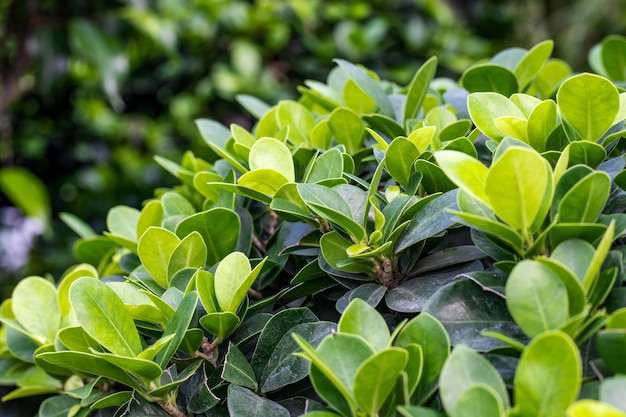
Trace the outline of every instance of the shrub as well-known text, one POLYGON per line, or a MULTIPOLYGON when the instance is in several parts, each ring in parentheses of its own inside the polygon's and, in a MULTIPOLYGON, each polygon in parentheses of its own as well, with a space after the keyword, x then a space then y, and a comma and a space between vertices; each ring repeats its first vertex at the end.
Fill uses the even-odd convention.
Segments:
POLYGON ((174 188, 160 189, 139 209, 117 205, 107 213, 107 231, 100 236, 79 218, 65 213, 64 220, 81 238, 73 249, 79 263, 66 271, 55 286, 48 278, 32 276, 22 280, 1 307, 0 382, 18 387, 3 400, 50 394, 41 404, 40 415, 98 415, 365 416, 593 416, 626 414, 622 399, 626 324, 624 290, 624 215, 626 106, 621 86, 626 76, 626 39, 610 36, 590 54, 597 73, 573 74, 565 62, 551 58, 552 41, 545 41, 528 50, 510 49, 466 70, 459 82, 435 77, 437 58, 426 61, 406 87, 379 78, 374 72, 339 59, 325 82, 307 81, 298 100, 283 100, 273 107, 249 95, 239 101, 258 120, 252 130, 204 119, 195 122, 207 146, 220 157, 212 164, 187 151, 179 163, 159 156, 155 160, 180 182, 174 188))

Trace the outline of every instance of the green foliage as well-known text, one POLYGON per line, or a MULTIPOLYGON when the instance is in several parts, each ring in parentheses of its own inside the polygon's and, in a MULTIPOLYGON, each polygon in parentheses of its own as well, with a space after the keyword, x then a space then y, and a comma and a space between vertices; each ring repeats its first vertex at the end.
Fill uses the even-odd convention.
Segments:
MULTIPOLYGON (((178 163, 160 156, 157 161, 179 184, 158 190, 139 209, 120 204, 109 211, 106 230, 100 236, 77 217, 65 214, 66 223, 81 236, 74 249, 80 263, 67 270, 58 281, 34 276, 23 279, 0 308, 0 384, 18 387, 3 400, 46 394, 40 413, 88 415, 102 408, 116 415, 346 416, 504 416, 623 415, 624 357, 626 346, 626 301, 624 287, 624 116, 620 87, 601 74, 566 75, 549 86, 541 74, 552 65, 550 41, 529 50, 510 49, 467 71, 459 82, 435 78, 437 59, 427 60, 405 87, 383 79, 364 67, 339 59, 325 82, 308 82, 299 100, 281 100, 272 106, 247 96, 243 101, 259 121, 250 129, 204 119, 196 121, 204 142, 218 158, 208 161, 188 150, 178 163)), ((612 41, 602 45, 609 52, 616 48, 612 41)))

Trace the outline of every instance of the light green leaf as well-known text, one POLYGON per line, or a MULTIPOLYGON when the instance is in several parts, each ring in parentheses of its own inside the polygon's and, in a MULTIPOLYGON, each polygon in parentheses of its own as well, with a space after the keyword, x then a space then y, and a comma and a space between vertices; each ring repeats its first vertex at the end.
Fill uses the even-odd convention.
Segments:
POLYGON ((499 129, 506 135, 524 142, 528 143, 529 139, 527 135, 527 128, 528 122, 525 118, 521 118, 512 116, 502 116, 494 119, 494 123, 498 129, 499 129))
POLYGON ((181 241, 175 234, 166 229, 158 227, 149 227, 139 240, 138 247, 138 254, 141 261, 148 272, 157 283, 166 289, 169 283, 168 272, 168 266, 172 255, 179 245, 181 241))
POLYGON ((504 408, 508 408, 509 400, 507 389, 500 375, 493 365, 485 358, 469 347, 460 344, 455 346, 450 356, 444 365, 441 374, 439 382, 441 399, 445 409, 448 413, 452 413, 457 409, 459 402, 467 391, 477 386, 487 386, 492 389, 499 404, 504 408))
POLYGON ((552 100, 546 100, 536 106, 528 118, 527 131, 528 142, 537 152, 544 152, 546 149, 546 144, 550 135, 557 125, 557 108, 556 103, 552 100))
POLYGON ((144 380, 151 381, 159 377, 163 372, 160 366, 151 360, 143 359, 136 357, 123 356, 107 353, 92 351, 92 353, 132 375, 144 380))
POLYGON ((217 337, 217 342, 220 343, 233 332, 236 330, 240 323, 239 317, 235 314, 231 312, 217 312, 213 313, 210 313, 200 318, 200 324, 206 329, 217 337))
POLYGON ((481 92, 470 94, 468 98, 468 108, 471 119, 482 133, 495 141, 499 142, 503 139, 505 135, 495 124, 494 120, 499 117, 506 116, 511 116, 521 118, 525 118, 525 116, 518 107, 503 95, 493 92, 481 92))
POLYGON ((379 411, 394 388, 398 377, 406 365, 408 360, 408 353, 403 349, 391 347, 383 350, 370 357, 361 364, 357 370, 353 387, 354 396, 361 409, 367 414, 372 415, 379 411))
POLYGON ((270 137, 263 137, 256 141, 250 150, 249 163, 251 170, 268 168, 276 171, 283 175, 289 183, 295 181, 294 165, 290 151, 285 144, 278 140, 270 137))
POLYGON ((546 331, 556 329, 568 320, 569 314, 568 296, 566 287, 557 274, 548 267, 535 261, 526 260, 517 264, 512 271, 507 280, 505 291, 507 307, 511 315, 523 331, 531 337, 546 331))
POLYGON ((386 169, 389 173, 398 183, 406 188, 408 185, 410 176, 414 172, 413 167, 414 161, 419 157, 420 152, 414 143, 406 138, 399 136, 394 139, 389 145, 386 152, 384 161, 386 169))
POLYGON ((583 399, 575 402, 568 407, 566 414, 567 417, 626 417, 626 414, 618 409, 601 401, 589 399, 583 399))
POLYGON ((276 123, 280 129, 288 128, 289 132, 288 137, 291 142, 296 145, 310 142, 310 132, 315 124, 314 118, 308 109, 298 102, 290 100, 283 100, 278 103, 276 114, 276 123))
POLYGON ((47 225, 50 220, 51 213, 50 198, 44 183, 27 169, 19 167, 13 167, 0 169, 0 190, 18 207, 23 211, 26 216, 38 218, 42 221, 43 225, 47 225))
POLYGON ((221 261, 216 270, 214 279, 215 289, 215 294, 219 305, 223 311, 229 311, 235 313, 246 296, 249 289, 263 267, 265 260, 261 261, 252 271, 248 258, 242 252, 232 252, 221 261))
POLYGON ((500 65, 486 64, 480 64, 472 67, 464 72, 460 81, 464 88, 471 93, 480 92, 493 92, 501 94, 507 97, 519 90, 518 85, 518 81, 513 73, 508 69, 500 65))
POLYGON ((137 209, 125 206, 115 206, 109 210, 106 221, 108 230, 114 235, 119 236, 132 242, 137 242, 137 224, 139 219, 140 213, 137 209))
POLYGON ((60 312, 63 317, 67 316, 70 312, 71 308, 71 304, 69 300, 69 291, 72 283, 81 277, 86 276, 96 278, 98 278, 98 272, 92 265, 86 264, 78 264, 67 270, 60 279, 60 283, 58 289, 58 303, 60 312))
POLYGON ((168 284, 176 273, 185 268, 193 268, 195 269, 204 267, 207 255, 207 250, 201 235, 197 232, 192 232, 183 239, 174 250, 169 258, 169 261, 167 267, 167 279, 168 284))
POLYGON ((604 172, 595 171, 577 182, 562 198, 558 207, 558 221, 561 223, 594 223, 603 210, 608 198, 611 186, 611 180, 608 174, 604 172))
POLYGON ((341 59, 336 59, 335 61, 348 76, 367 94, 374 100, 380 109, 381 113, 386 116, 393 117, 395 113, 391 103, 385 92, 379 84, 363 70, 353 64, 341 59))
POLYGON ((491 386, 481 383, 470 387, 462 393, 457 402, 455 410, 449 410, 451 417, 472 417, 476 416, 487 417, 499 417, 503 415, 503 405, 495 390, 491 386))
POLYGON ((163 206, 160 200, 151 200, 144 206, 140 213, 137 223, 136 235, 139 239, 147 229, 152 226, 158 227, 162 225, 163 217, 163 206))
POLYGON ((382 316, 372 307, 359 297, 352 300, 340 318, 338 325, 338 332, 353 334, 363 337, 371 346, 375 351, 379 351, 385 348, 389 343, 390 334, 388 326, 382 316))
POLYGON ((550 183, 549 170, 546 166, 542 157, 534 150, 518 147, 511 147, 505 151, 492 165, 486 177, 485 188, 489 205, 500 218, 515 229, 520 230, 524 233, 531 228, 542 207, 546 192, 550 183))
POLYGON ((215 295, 215 287, 214 276, 210 272, 202 270, 198 270, 194 277, 200 300, 207 313, 219 312, 220 310, 218 302, 215 295))
POLYGON ((227 255, 233 251, 239 238, 240 230, 240 220, 237 214, 232 210, 218 207, 192 215, 180 222, 176 228, 176 233, 179 238, 183 238, 193 232, 196 231, 200 233, 203 239, 207 249, 207 265, 214 265, 227 255))
POLYGON ((330 129, 338 144, 344 145, 348 154, 355 154, 362 146, 365 133, 365 126, 360 116, 352 110, 346 107, 337 107, 330 115, 328 121, 330 129))
POLYGON ((23 279, 18 283, 13 292, 12 299, 12 305, 13 313, 18 322, 34 337, 38 339, 42 344, 53 342, 61 324, 61 314, 57 301, 57 291, 52 283, 40 277, 31 276, 23 279))
POLYGON ((415 74, 408 89, 404 106, 403 119, 405 123, 410 119, 416 118, 428 91, 428 88, 436 72, 437 62, 437 57, 432 57, 426 61, 415 74))
POLYGON ((114 354, 133 357, 138 355, 143 349, 137 329, 130 314, 122 301, 116 293, 101 281, 89 278, 81 278, 75 282, 70 289, 70 299, 78 321, 87 333, 100 344, 114 354))
POLYGON ((520 90, 524 90, 531 81, 537 75, 552 53, 553 45, 553 40, 546 40, 536 45, 524 56, 515 69, 515 75, 518 79, 520 90))
POLYGON ((619 109, 619 94, 617 88, 608 80, 595 74, 583 73, 567 79, 560 87, 557 94, 557 103, 560 110, 569 123, 584 140, 595 141, 605 133, 612 124, 619 109))
POLYGON ((245 188, 265 195, 269 197, 274 197, 275 195, 281 187, 290 182, 282 173, 270 168, 260 168, 243 174, 238 181, 238 185, 245 188))
POLYGON ((582 368, 579 350, 573 341, 565 334, 559 331, 550 331, 541 334, 534 338, 521 355, 514 381, 514 398, 516 406, 516 415, 522 417, 562 417, 571 403, 576 399, 580 389, 582 373, 582 368))
POLYGON ((476 159, 462 152, 447 150, 442 150, 434 154, 437 163, 449 178, 460 188, 485 204, 488 204, 488 198, 485 192, 485 184, 488 172, 488 168, 482 163, 476 159))

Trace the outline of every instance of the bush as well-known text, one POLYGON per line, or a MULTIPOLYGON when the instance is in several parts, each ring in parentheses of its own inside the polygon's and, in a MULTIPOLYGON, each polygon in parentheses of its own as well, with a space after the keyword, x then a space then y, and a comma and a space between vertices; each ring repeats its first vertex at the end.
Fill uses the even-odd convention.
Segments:
POLYGON ((179 163, 159 156, 155 160, 180 183, 174 187, 158 189, 140 210, 127 206, 114 206, 106 215, 107 231, 101 236, 78 217, 65 213, 64 220, 81 238, 73 249, 79 263, 66 271, 57 284, 37 275, 23 279, 1 307, 0 382, 18 387, 3 400, 50 394, 41 404, 39 415, 95 415, 376 416, 626 415, 622 399, 626 324, 623 235, 626 230, 624 209, 626 110, 622 86, 626 77, 626 38, 608 37, 589 56, 596 73, 572 74, 566 62, 550 58, 554 44, 547 40, 529 50, 509 49, 465 71, 459 82, 436 77, 437 58, 424 62, 406 87, 379 78, 376 73, 339 58, 325 82, 307 81, 298 100, 283 100, 273 107, 249 95, 239 101, 257 120, 252 130, 204 119, 195 121, 203 139, 218 159, 210 163, 188 151, 179 163))

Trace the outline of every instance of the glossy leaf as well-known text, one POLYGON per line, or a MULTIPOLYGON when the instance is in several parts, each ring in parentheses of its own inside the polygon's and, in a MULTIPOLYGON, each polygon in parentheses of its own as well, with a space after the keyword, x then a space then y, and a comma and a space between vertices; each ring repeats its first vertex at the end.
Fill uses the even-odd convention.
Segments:
POLYGON ((360 365, 355 376, 353 391, 357 403, 363 411, 371 415, 377 412, 382 406, 387 398, 395 387, 395 383, 400 373, 406 365, 409 356, 405 350, 397 348, 387 348, 373 355, 360 365))
POLYGON ((167 269, 167 279, 169 283, 176 273, 185 268, 191 268, 195 269, 204 267, 207 255, 207 250, 201 235, 196 232, 192 232, 181 241, 176 247, 169 258, 167 269))
POLYGON ((556 329, 569 318, 569 304, 567 290, 565 285, 554 271, 547 266, 534 261, 526 260, 517 264, 511 273, 506 283, 507 306, 511 314, 517 323, 528 336, 533 337, 548 330, 556 329))
POLYGON ((207 265, 214 265, 227 255, 232 252, 235 247, 239 237, 240 227, 240 219, 234 211, 222 208, 215 208, 198 213, 188 217, 179 223, 176 229, 176 233, 179 238, 183 238, 195 231, 199 232, 203 239, 207 249, 207 265))
POLYGON ((498 142, 502 140, 504 136, 503 132, 495 125, 494 119, 503 116, 511 116, 521 118, 525 118, 525 116, 518 107, 503 95, 493 92, 480 92, 470 94, 468 98, 468 107, 471 118, 481 132, 490 138, 498 142))
POLYGON ((535 337, 521 355, 514 382, 514 399, 517 415, 522 416, 554 417, 563 416, 571 403, 576 399, 580 389, 582 373, 582 368, 579 350, 572 340, 566 335, 559 331, 548 331, 535 337))
POLYGON ((463 395, 469 390, 478 386, 484 386, 489 387, 495 396, 497 402, 501 408, 508 408, 509 401, 508 394, 506 387, 500 375, 490 362, 475 351, 466 346, 462 345, 456 345, 442 369, 439 383, 440 387, 440 394, 444 407, 448 413, 455 415, 458 408, 459 402, 465 403, 469 400, 463 395))
POLYGON ((52 283, 40 277, 36 277, 32 276, 21 280, 14 289, 12 299, 12 309, 16 319, 24 328, 43 343, 54 341, 56 333, 61 325, 61 314, 57 302, 57 291, 52 283))
POLYGON ((263 417, 267 416, 278 417, 290 417, 289 411, 279 404, 267 398, 261 397, 257 395, 248 389, 231 384, 228 389, 228 412, 231 417, 263 417))
POLYGON ((249 289, 261 270, 265 261, 260 262, 252 271, 248 258, 242 252, 232 252, 223 259, 218 266, 215 273, 214 283, 215 287, 215 295, 218 303, 222 311, 229 311, 235 313, 246 296, 249 289))
POLYGON ((487 64, 480 64, 472 67, 464 72, 460 81, 464 88, 471 93, 480 92, 493 92, 501 94, 507 97, 518 91, 518 81, 515 75, 508 69, 499 65, 487 64))
POLYGON ((233 384, 256 390, 258 385, 251 366, 241 351, 231 341, 228 346, 228 350, 225 357, 224 366, 221 376, 223 379, 233 384))
POLYGON ((404 122, 410 119, 416 118, 428 91, 428 87, 432 80, 435 74, 437 65, 437 57, 432 57, 426 61, 415 74, 408 88, 404 109, 403 118, 404 122))
POLYGON ((289 139, 295 144, 307 143, 309 140, 310 132, 315 123, 313 116, 308 109, 298 102, 290 100, 284 100, 278 103, 276 114, 276 122, 279 128, 289 128, 289 139))
POLYGON ((143 265, 157 283, 166 289, 169 283, 168 276, 168 268, 171 256, 179 245, 181 241, 175 234, 166 229, 158 227, 151 227, 141 236, 138 246, 138 254, 143 265))
POLYGON ((617 89, 609 80, 594 74, 585 73, 568 78, 560 87, 557 94, 557 101, 560 111, 583 140, 595 141, 601 137, 608 129, 612 125, 619 108, 619 95, 617 89))
POLYGON ((291 153, 285 144, 276 139, 268 137, 263 137, 254 142, 250 150, 249 161, 250 169, 252 170, 268 168, 276 171, 283 175, 289 182, 293 182, 295 178, 294 168, 291 153))
POLYGON ((338 332, 353 334, 363 337, 371 346, 375 351, 379 351, 385 348, 389 343, 390 334, 387 324, 381 315, 372 307, 360 298, 356 298, 351 301, 338 323, 338 332))
POLYGON ((485 186, 488 170, 486 166, 476 159, 462 152, 446 150, 435 152, 435 158, 438 164, 452 181, 459 187, 483 203, 488 203, 488 199, 485 190, 485 186))
POLYGON ((88 278, 81 278, 74 283, 70 290, 70 299, 78 321, 88 334, 111 352, 121 356, 136 356, 143 350, 140 338, 132 318, 122 301, 113 290, 101 281, 88 278))

